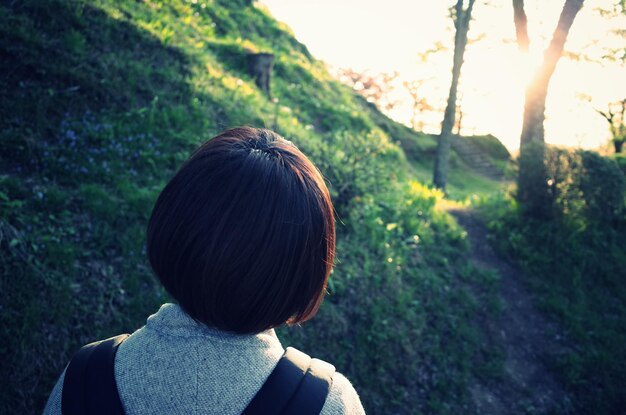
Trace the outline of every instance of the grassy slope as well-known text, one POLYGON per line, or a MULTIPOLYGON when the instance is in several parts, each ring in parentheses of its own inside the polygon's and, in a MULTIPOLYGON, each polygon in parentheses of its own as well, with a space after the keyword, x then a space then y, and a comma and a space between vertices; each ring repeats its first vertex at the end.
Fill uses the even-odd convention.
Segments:
MULTIPOLYGON (((441 195, 409 179, 427 168, 415 158, 410 166, 394 137, 349 89, 336 82, 287 29, 263 11, 235 1, 182 2, 132 1, 28 1, 0 5, 0 321, 6 341, 0 347, 2 374, 0 403, 12 413, 29 413, 40 410, 55 379, 74 350, 85 342, 137 328, 167 297, 151 275, 144 257, 144 226, 158 191, 197 144, 226 127, 245 124, 275 128, 308 153, 327 177, 342 224, 338 229, 339 261, 331 281, 329 297, 317 318, 302 327, 280 329, 283 340, 333 362, 355 382, 369 413, 457 412, 468 405, 465 383, 471 376, 484 375, 492 363, 483 348, 474 319, 491 292, 487 277, 464 264, 466 237, 449 216, 434 208, 441 195), (245 52, 272 51, 276 56, 272 86, 278 104, 261 94, 247 74, 245 52), (459 274, 466 281, 480 281, 488 288, 479 296, 459 282, 459 274)), ((428 147, 428 138, 415 134, 413 138, 428 147)))
MULTIPOLYGON (((424 183, 431 183, 434 166, 434 161, 437 145, 437 140, 436 136, 415 131, 391 120, 378 111, 374 105, 359 98, 364 108, 368 111, 370 118, 402 147, 407 156, 411 170, 413 176, 424 183)), ((492 194, 502 189, 502 183, 476 173, 468 166, 463 161, 453 150, 450 154, 450 170, 446 190, 448 198, 459 201, 464 200, 476 194, 492 194)), ((496 166, 500 166, 504 169, 508 166, 511 156, 503 144, 494 137, 490 136, 477 136, 463 137, 463 139, 472 141, 496 166)))

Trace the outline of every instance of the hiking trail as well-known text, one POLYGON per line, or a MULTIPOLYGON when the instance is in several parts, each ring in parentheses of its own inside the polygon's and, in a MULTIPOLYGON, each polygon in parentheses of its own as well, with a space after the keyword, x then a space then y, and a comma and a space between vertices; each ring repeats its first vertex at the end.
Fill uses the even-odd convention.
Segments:
POLYGON ((538 414, 558 412, 567 408, 570 399, 548 366, 548 362, 564 352, 567 346, 558 326, 545 317, 534 307, 531 294, 525 285, 523 273, 506 261, 498 257, 488 243, 488 231, 475 212, 468 208, 449 207, 448 211, 468 233, 470 244, 470 260, 475 266, 494 270, 500 275, 499 292, 502 304, 501 314, 497 316, 490 316, 480 323, 488 341, 504 352, 503 368, 501 377, 494 381, 485 381, 476 378, 470 382, 470 393, 478 413, 494 415, 505 414, 538 414))

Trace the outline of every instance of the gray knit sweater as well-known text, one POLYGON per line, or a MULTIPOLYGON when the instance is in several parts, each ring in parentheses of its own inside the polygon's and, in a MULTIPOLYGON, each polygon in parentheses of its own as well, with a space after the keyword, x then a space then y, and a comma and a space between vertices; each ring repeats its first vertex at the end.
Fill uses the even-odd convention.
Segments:
MULTIPOLYGON (((270 330, 254 335, 238 335, 215 330, 194 321, 177 304, 164 304, 158 312, 147 319, 147 324, 135 332, 122 343, 117 352, 114 369, 118 392, 127 415, 144 414, 238 414, 242 412, 273 370, 284 351, 274 331, 270 330)), ((355 389, 344 376, 336 371, 331 389, 321 413, 325 415, 338 414, 365 414, 355 389)), ((61 415, 61 404, 63 373, 54 388, 45 407, 44 414, 61 415)))

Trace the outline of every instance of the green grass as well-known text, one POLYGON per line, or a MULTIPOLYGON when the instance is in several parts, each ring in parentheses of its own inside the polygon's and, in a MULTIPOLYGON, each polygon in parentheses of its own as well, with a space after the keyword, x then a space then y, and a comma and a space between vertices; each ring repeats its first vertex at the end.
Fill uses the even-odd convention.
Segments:
MULTIPOLYGON (((9 374, 0 381, 0 404, 11 413, 40 412, 52 386, 73 352, 84 343, 138 328, 168 297, 151 274, 145 256, 145 227, 150 210, 161 188, 197 145, 227 127, 245 124, 275 128, 307 153, 326 175, 339 217, 337 266, 332 276, 329 295, 317 318, 301 327, 280 329, 285 341, 332 362, 356 384, 368 413, 457 413, 468 408, 467 379, 491 372, 483 368, 495 367, 478 327, 484 303, 493 303, 494 292, 479 270, 467 269, 467 237, 450 216, 435 208, 442 195, 413 180, 429 181, 425 174, 434 139, 390 121, 329 75, 326 70, 288 30, 265 11, 241 1, 174 2, 142 1, 27 0, 0 5, 0 320, 5 340, 0 347, 2 373, 9 374), (271 100, 258 89, 246 71, 245 52, 269 51, 276 55, 271 100), (403 147, 411 140, 420 162, 408 162, 403 147), (476 278, 486 291, 475 292, 467 288, 467 280, 476 278)), ((458 199, 497 186, 469 173, 461 163, 452 165, 450 194, 458 199)))
MULTIPOLYGON (((467 166, 454 155, 451 162, 455 166, 450 170, 446 189, 447 197, 452 200, 459 201, 464 201, 476 196, 484 196, 496 194, 504 189, 507 184, 504 182, 492 179, 477 173, 467 166)), ((424 183, 431 183, 432 181, 434 162, 430 161, 419 163, 411 163, 411 171, 417 179, 424 183)))

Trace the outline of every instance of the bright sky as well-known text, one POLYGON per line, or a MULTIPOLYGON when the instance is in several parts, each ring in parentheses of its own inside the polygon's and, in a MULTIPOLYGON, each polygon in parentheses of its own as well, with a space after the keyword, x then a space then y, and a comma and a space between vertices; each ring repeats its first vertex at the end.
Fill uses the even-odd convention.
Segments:
MULTIPOLYGON (((409 123, 411 112, 410 96, 402 91, 401 80, 427 79, 422 91, 430 103, 442 111, 422 115, 426 131, 438 133, 451 77, 453 38, 452 24, 448 11, 454 1, 410 0, 261 0, 273 15, 290 26, 299 40, 308 46, 313 55, 335 68, 351 68, 372 73, 400 72, 396 98, 402 101, 390 115, 401 122, 409 123), (430 56, 427 62, 420 61, 418 54, 433 48, 436 42, 442 42, 450 50, 430 56)), ((523 57, 516 48, 511 1, 497 3, 478 0, 474 9, 474 19, 470 25, 469 39, 482 38, 467 47, 459 90, 463 113, 462 134, 495 134, 511 151, 519 148, 525 84, 538 64, 556 26, 563 1, 526 0, 531 45, 530 57, 523 57)), ((551 81, 546 111, 546 141, 555 144, 591 148, 605 145, 610 137, 607 123, 594 109, 606 109, 609 102, 626 98, 626 65, 616 63, 602 63, 562 58, 551 81)), ((600 57, 606 48, 624 47, 626 40, 609 34, 610 28, 626 28, 626 18, 608 20, 597 13, 596 8, 609 5, 611 0, 587 0, 585 7, 578 15, 569 34, 566 50, 600 57)))

